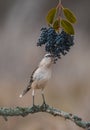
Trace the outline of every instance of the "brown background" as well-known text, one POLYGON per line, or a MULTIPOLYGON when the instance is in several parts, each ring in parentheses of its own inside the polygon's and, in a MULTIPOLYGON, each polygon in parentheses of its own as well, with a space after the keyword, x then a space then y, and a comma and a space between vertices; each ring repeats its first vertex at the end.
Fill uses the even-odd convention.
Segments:
MULTIPOLYGON (((37 65, 43 56, 45 52, 43 52, 43 48, 36 47, 36 43, 38 38, 40 34, 40 29, 42 26, 46 26, 45 17, 49 9, 57 5, 57 0, 52 1, 48 0, 0 0, 0 106, 2 107, 31 106, 32 104, 32 97, 30 91, 26 96, 21 99, 20 100, 19 95, 27 84, 32 71, 37 65)), ((90 42, 89 44, 90 39, 89 34, 90 36, 90 0, 83 1, 81 0, 74 0, 76 1, 70 0, 63 0, 63 5, 73 10, 77 16, 78 22, 75 26, 76 33, 75 38, 75 44, 70 51, 65 57, 63 55, 61 60, 58 60, 57 64, 53 65, 53 74, 52 78, 47 86, 45 90, 45 94, 46 98, 48 104, 62 110, 76 114, 82 117, 85 121, 90 121, 90 101, 89 103, 90 95, 90 42)), ((79 130, 82 129, 69 121, 65 121, 64 119, 52 116, 45 113, 37 113, 39 114, 30 115, 24 118, 20 117, 15 117, 9 118, 9 122, 5 122, 1 116, 0 119, 0 130, 61 130, 59 129, 68 130, 72 129, 75 130, 79 130)), ((36 104, 41 104, 42 102, 41 96, 39 91, 37 91, 36 96, 36 104)))

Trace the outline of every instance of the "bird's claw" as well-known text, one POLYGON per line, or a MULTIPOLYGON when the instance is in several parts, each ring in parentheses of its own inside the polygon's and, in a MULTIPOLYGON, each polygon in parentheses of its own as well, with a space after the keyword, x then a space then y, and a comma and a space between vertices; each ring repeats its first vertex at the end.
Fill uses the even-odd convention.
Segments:
POLYGON ((48 106, 44 101, 43 104, 42 103, 41 108, 43 111, 47 109, 48 107, 48 106))
POLYGON ((32 112, 36 112, 38 108, 37 106, 33 104, 32 108, 32 112))

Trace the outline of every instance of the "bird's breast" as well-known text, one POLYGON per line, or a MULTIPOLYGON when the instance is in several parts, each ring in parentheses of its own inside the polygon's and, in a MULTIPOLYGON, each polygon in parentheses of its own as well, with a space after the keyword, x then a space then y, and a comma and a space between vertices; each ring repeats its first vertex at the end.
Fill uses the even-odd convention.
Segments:
POLYGON ((46 84, 50 78, 51 76, 51 70, 49 69, 41 69, 40 71, 40 69, 36 71, 34 75, 34 80, 31 87, 35 89, 43 89, 46 85, 46 84))

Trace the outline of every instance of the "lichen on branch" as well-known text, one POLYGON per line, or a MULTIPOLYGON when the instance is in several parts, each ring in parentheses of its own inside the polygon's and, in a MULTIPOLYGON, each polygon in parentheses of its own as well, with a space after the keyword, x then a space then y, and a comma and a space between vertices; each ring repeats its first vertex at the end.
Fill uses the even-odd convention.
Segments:
POLYGON ((83 121, 82 118, 81 118, 76 115, 62 111, 63 110, 59 110, 48 105, 42 104, 44 105, 38 106, 40 105, 29 107, 21 107, 9 108, 3 107, 5 108, 1 107, 0 110, 0 116, 4 117, 4 118, 6 121, 8 117, 11 116, 20 116, 24 117, 30 114, 32 114, 40 112, 45 112, 50 114, 54 116, 59 116, 69 120, 73 122, 78 126, 83 128, 87 130, 90 130, 90 122, 83 121))

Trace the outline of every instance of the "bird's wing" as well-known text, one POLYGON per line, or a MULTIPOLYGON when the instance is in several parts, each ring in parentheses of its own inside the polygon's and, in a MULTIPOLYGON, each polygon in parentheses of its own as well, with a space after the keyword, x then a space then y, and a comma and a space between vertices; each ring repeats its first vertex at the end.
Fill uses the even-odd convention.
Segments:
POLYGON ((31 75, 29 83, 30 87, 33 81, 34 81, 34 77, 33 76, 38 67, 35 69, 34 70, 31 75))
POLYGON ((38 69, 37 68, 32 72, 28 86, 25 88, 20 96, 21 98, 23 96, 31 89, 31 85, 34 80, 33 77, 34 72, 38 69))
POLYGON ((38 81, 43 79, 46 71, 44 70, 46 69, 42 68, 39 67, 34 71, 32 79, 34 82, 34 80, 38 81))

